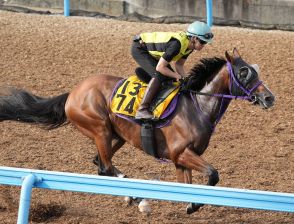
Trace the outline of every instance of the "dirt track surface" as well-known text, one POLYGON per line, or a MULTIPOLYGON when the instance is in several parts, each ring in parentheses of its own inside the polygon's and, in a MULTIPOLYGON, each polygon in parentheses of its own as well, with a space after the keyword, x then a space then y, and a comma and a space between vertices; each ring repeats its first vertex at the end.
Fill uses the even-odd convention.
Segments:
MULTIPOLYGON (((233 101, 223 119, 218 126, 209 147, 202 157, 220 171, 220 186, 286 192, 294 193, 294 102, 293 98, 294 66, 294 33, 282 31, 264 31, 224 27, 213 27, 215 41, 199 53, 193 53, 187 62, 187 69, 191 68, 202 57, 223 56, 225 51, 237 47, 244 59, 251 63, 257 63, 261 70, 261 78, 270 88, 277 98, 276 106, 266 111, 242 101, 233 101)), ((24 14, 0 11, 0 86, 14 86, 27 89, 40 96, 53 96, 69 91, 83 79, 94 74, 108 74, 126 77, 133 73, 136 66, 129 53, 132 36, 143 31, 171 31, 184 30, 188 24, 156 24, 125 22, 115 20, 24 14)), ((31 223, 54 223, 59 224, 70 223, 74 224, 81 223, 89 224, 100 223, 210 223, 245 223, 260 224, 294 223, 294 213, 287 213, 207 205, 191 216, 185 213, 186 204, 163 201, 151 201, 152 213, 148 218, 141 214, 135 206, 127 206, 121 197, 34 189, 31 205, 31 223)), ((91 162, 96 152, 94 144, 70 125, 51 131, 47 131, 31 125, 13 122, 2 122, 0 132, 0 166, 6 166, 72 172, 88 174, 96 174, 96 166, 91 162)), ((149 179, 158 177, 166 181, 175 181, 175 169, 171 163, 160 163, 131 146, 127 143, 115 156, 113 160, 115 166, 132 178, 149 179)), ((0 223, 16 223, 20 191, 19 187, 0 186, 0 223)), ((193 178, 194 183, 203 184, 207 181, 195 171, 193 178)))

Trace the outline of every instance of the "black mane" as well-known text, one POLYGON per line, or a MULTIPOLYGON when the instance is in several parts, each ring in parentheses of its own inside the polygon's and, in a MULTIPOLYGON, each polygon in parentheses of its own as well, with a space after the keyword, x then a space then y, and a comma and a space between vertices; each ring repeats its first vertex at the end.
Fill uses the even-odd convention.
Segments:
POLYGON ((215 57, 211 58, 207 58, 201 59, 199 64, 197 64, 191 69, 190 74, 187 78, 185 84, 186 89, 195 91, 199 91, 208 83, 213 79, 215 75, 223 66, 226 62, 227 61, 223 58, 215 57))

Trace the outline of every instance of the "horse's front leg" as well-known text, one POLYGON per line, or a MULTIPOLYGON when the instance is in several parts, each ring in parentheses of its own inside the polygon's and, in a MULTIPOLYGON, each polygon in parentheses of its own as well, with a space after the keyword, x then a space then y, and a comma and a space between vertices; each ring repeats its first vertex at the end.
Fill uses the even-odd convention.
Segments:
MULTIPOLYGON (((204 174, 204 175, 208 176, 208 185, 213 186, 217 184, 219 180, 219 178, 217 170, 211 165, 204 160, 194 152, 188 148, 186 148, 178 157, 176 163, 177 179, 179 182, 192 184, 192 170, 196 170, 204 174)), ((187 207, 186 211, 187 211, 188 215, 196 211, 201 207, 203 206, 203 204, 197 203, 190 203, 187 207)))
MULTIPOLYGON (((176 169, 177 181, 181 183, 193 184, 192 183, 192 170, 179 165, 176 165, 176 169)), ((186 208, 187 215, 188 214, 190 214, 196 211, 201 207, 203 206, 203 204, 197 203, 189 203, 186 208)))

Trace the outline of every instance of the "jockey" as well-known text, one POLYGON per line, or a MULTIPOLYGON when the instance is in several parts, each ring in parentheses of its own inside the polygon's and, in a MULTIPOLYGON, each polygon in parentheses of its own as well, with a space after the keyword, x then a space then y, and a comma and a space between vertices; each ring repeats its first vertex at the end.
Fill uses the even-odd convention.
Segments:
POLYGON ((151 77, 151 79, 148 85, 141 103, 135 117, 137 119, 153 119, 153 114, 149 111, 149 107, 153 99, 157 93, 163 81, 170 79, 179 80, 187 75, 184 69, 184 65, 188 57, 194 50, 199 51, 208 43, 212 43, 213 35, 209 26, 202 22, 196 21, 189 25, 186 32, 162 32, 142 33, 134 37, 131 52, 134 59, 151 77), (169 63, 174 62, 175 72, 169 63))

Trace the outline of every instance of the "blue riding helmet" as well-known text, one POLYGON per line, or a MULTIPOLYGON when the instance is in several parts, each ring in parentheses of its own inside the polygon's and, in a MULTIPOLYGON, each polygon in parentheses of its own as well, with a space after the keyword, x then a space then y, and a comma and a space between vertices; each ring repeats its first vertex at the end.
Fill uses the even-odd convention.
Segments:
POLYGON ((208 43, 211 43, 214 35, 213 34, 211 31, 210 27, 205 23, 198 21, 196 21, 194 22, 188 26, 187 33, 186 31, 187 36, 195 36, 204 41, 208 43))

